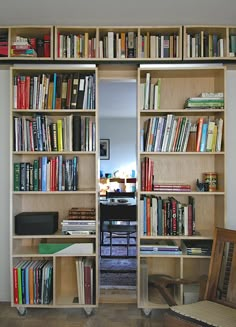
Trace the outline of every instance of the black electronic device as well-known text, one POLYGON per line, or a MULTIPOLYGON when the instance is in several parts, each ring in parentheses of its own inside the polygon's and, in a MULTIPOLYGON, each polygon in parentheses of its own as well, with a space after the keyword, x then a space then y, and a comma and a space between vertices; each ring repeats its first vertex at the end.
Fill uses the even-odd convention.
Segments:
POLYGON ((54 234, 58 229, 58 212, 24 212, 17 214, 15 217, 15 234, 20 235, 41 235, 54 234))

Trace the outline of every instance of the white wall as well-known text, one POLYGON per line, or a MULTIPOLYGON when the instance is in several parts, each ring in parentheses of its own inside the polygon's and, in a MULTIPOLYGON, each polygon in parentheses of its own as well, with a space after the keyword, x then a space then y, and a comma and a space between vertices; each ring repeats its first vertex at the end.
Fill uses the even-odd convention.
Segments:
MULTIPOLYGON (((104 118, 100 120, 100 138, 110 138, 110 160, 100 160, 100 169, 104 171, 104 173, 113 173, 117 170, 122 170, 125 168, 129 168, 129 170, 136 169, 136 118, 128 118, 124 119, 120 118, 104 118)), ((133 98, 134 103, 136 98, 133 98)))
POLYGON ((26 24, 63 25, 89 25, 93 26, 100 25, 151 25, 175 25, 198 24, 202 25, 213 24, 218 25, 222 24, 235 25, 236 0, 137 0, 78 0, 44 0, 9 0, 5 1, 1 0, 0 21, 2 25, 26 24))
POLYGON ((226 206, 227 210, 226 219, 226 228, 236 229, 235 199, 236 189, 236 125, 235 127, 236 119, 236 69, 231 70, 227 71, 227 104, 226 139, 226 174, 227 178, 226 180, 227 186, 226 195, 226 206))
POLYGON ((10 260, 9 259, 10 252, 9 247, 9 178, 9 160, 10 156, 9 151, 9 146, 10 142, 9 140, 10 112, 9 108, 10 94, 9 84, 10 86, 9 69, 5 67, 0 66, 0 172, 1 170, 0 179, 0 239, 0 301, 6 301, 10 299, 10 285, 9 270, 10 272, 9 264, 10 260))

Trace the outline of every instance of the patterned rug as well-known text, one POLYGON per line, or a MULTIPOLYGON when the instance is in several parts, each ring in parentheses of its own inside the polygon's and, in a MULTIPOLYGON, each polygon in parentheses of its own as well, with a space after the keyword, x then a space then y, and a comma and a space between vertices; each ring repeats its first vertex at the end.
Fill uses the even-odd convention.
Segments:
POLYGON ((112 248, 112 257, 113 258, 109 257, 110 253, 110 247, 108 246, 109 242, 109 238, 105 236, 104 243, 108 245, 106 245, 101 247, 100 270, 100 283, 101 287, 107 287, 114 288, 127 286, 130 287, 136 287, 136 251, 135 238, 132 238, 130 242, 133 245, 129 247, 129 255, 133 258, 127 257, 126 239, 122 238, 114 238, 113 241, 114 246, 112 248))

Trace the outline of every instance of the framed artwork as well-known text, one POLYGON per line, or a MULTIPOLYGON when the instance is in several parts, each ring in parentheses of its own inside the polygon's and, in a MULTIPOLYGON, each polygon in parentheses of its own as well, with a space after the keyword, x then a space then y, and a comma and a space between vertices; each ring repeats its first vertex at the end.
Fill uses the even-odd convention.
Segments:
POLYGON ((110 158, 110 140, 108 139, 100 139, 100 159, 103 160, 109 160, 110 158))

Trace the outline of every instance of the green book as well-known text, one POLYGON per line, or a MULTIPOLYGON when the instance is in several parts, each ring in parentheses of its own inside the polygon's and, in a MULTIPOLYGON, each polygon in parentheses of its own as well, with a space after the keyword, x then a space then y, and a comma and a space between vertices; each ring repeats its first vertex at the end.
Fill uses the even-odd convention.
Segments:
POLYGON ((38 191, 39 189, 39 162, 38 160, 34 160, 33 167, 33 191, 38 191))
POLYGON ((14 191, 20 191, 20 163, 14 163, 14 191))

